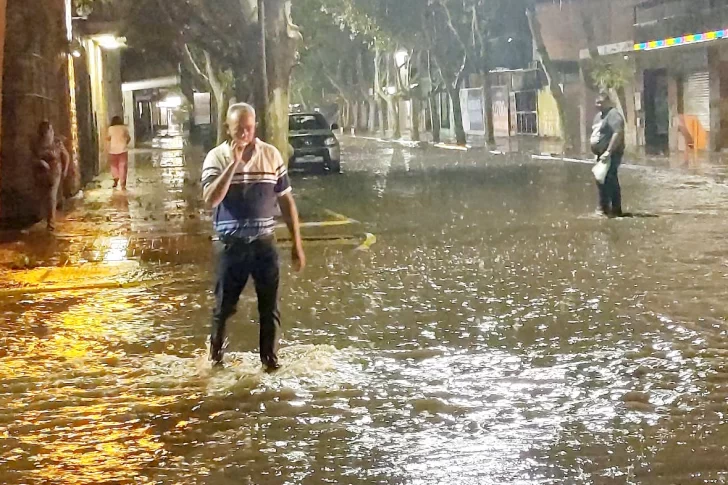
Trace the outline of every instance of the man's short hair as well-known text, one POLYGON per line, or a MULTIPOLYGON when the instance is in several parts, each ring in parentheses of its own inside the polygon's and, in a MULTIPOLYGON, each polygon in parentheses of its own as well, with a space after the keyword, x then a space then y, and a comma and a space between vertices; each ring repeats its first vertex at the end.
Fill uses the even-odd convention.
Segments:
POLYGON ((242 116, 246 115, 256 117, 256 112, 254 107, 247 103, 237 103, 230 106, 227 113, 227 118, 228 120, 235 115, 242 116))

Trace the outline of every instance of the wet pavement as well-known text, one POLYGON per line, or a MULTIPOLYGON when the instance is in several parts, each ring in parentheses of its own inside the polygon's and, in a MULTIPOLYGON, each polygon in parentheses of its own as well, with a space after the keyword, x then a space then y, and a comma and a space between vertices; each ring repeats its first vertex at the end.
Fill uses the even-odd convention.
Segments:
MULTIPOLYGON (((281 309, 286 329, 281 372, 265 375, 257 362, 254 295, 248 288, 231 325, 231 345, 225 370, 211 370, 204 349, 211 306, 212 265, 209 216, 200 203, 198 181, 202 154, 174 139, 160 140, 156 148, 134 154, 128 195, 113 192, 105 179, 87 190, 51 237, 36 227, 24 234, 5 235, 0 248, 3 288, 0 310, 0 482, 7 484, 157 483, 162 484, 395 484, 728 483, 728 300, 725 289, 728 276, 728 187, 716 178, 685 170, 622 169, 625 206, 635 217, 609 220, 594 216, 595 194, 588 165, 529 157, 406 147, 347 138, 344 143, 344 175, 295 174, 293 183, 307 226, 308 269, 300 276, 283 270, 281 309), (378 240, 366 249, 367 232, 378 240)), ((284 247, 283 265, 291 262, 284 247)))

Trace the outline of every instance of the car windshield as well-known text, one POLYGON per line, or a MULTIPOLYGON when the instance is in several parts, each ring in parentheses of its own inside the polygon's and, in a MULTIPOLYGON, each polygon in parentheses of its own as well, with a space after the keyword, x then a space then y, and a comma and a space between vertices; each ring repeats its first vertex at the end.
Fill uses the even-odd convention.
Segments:
POLYGON ((309 115, 293 115, 289 117, 289 127, 290 131, 303 131, 329 129, 328 125, 324 117, 320 114, 313 114, 309 115))

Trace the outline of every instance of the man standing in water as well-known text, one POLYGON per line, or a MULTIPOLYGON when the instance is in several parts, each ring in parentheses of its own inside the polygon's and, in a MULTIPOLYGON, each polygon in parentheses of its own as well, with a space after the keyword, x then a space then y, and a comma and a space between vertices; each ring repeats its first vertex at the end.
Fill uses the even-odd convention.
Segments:
POLYGON ((301 271, 305 265, 305 256, 302 246, 297 208, 294 200, 286 166, 280 153, 276 148, 256 138, 256 115, 253 107, 243 102, 230 107, 227 117, 228 132, 231 140, 212 150, 205 159, 202 174, 203 195, 206 203, 214 209, 214 227, 219 237, 218 249, 219 257, 215 290, 216 305, 213 315, 210 343, 210 358, 216 366, 222 364, 224 351, 226 322, 235 311, 241 293, 250 277, 254 280, 260 320, 260 356, 264 367, 269 371, 279 368, 277 353, 281 329, 279 312, 277 306, 279 279, 279 264, 274 232, 278 203, 292 237, 293 244, 292 257, 295 271, 301 271))
POLYGON ((604 183, 598 183, 600 210, 605 215, 612 217, 618 217, 622 216, 621 197, 621 189, 618 178, 618 170, 623 158, 625 147, 624 137, 625 121, 623 117, 617 109, 613 107, 610 97, 605 93, 600 93, 597 99, 596 104, 598 111, 593 124, 591 140, 591 146, 593 153, 597 156, 599 161, 610 163, 609 169, 604 183))

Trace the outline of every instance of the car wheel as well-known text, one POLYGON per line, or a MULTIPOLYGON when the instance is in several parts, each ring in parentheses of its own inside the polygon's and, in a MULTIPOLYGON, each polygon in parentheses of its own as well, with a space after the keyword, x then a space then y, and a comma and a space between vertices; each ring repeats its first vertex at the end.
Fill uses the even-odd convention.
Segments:
POLYGON ((328 163, 328 168, 330 173, 341 173, 341 165, 339 160, 333 160, 328 163))

